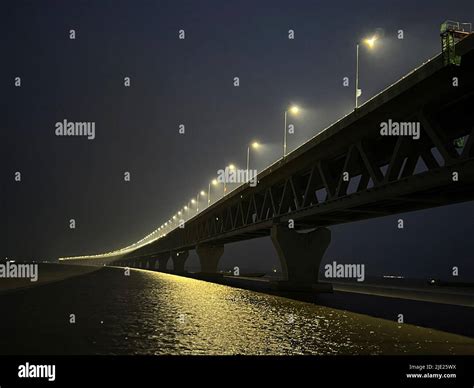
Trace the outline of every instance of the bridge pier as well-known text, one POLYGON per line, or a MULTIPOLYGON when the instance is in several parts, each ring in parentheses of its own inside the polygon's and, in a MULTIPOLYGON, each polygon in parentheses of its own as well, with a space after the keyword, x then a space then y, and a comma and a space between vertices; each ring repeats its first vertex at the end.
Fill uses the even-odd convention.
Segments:
POLYGON ((156 269, 156 265, 157 259, 155 258, 148 258, 147 263, 147 268, 151 270, 155 270, 156 269))
POLYGON ((199 245, 195 248, 199 258, 201 270, 202 273, 217 273, 217 269, 218 263, 220 259, 224 252, 224 245, 199 245))
POLYGON ((167 270, 167 264, 169 260, 170 256, 170 253, 168 252, 166 253, 161 254, 157 257, 158 265, 158 270, 163 272, 167 270))
POLYGON ((321 228, 305 233, 300 233, 283 225, 273 225, 271 232, 271 239, 280 259, 282 271, 287 280, 279 283, 279 288, 315 288, 324 291, 330 291, 333 287, 329 284, 322 284, 318 282, 319 267, 323 256, 331 240, 331 231, 326 228, 321 228))
POLYGON ((189 255, 189 251, 182 251, 180 252, 174 251, 171 253, 171 257, 173 262, 173 271, 176 273, 184 273, 185 271, 184 266, 187 259, 189 255))

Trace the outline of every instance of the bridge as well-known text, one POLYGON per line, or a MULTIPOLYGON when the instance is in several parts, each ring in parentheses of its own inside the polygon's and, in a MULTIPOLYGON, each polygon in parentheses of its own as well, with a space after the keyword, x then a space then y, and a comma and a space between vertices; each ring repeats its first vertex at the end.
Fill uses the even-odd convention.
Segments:
POLYGON ((259 237, 270 236, 279 257, 286 280, 281 286, 304 285, 317 288, 320 262, 331 240, 329 226, 344 223, 424 209, 472 200, 474 193, 474 33, 456 43, 454 50, 444 51, 407 75, 305 143, 258 174, 257 185, 243 184, 197 214, 183 225, 163 234, 156 240, 129 252, 115 256, 110 261, 116 265, 166 270, 168 260, 172 260, 174 273, 184 273, 184 266, 190 250, 196 250, 203 274, 216 274, 219 260, 223 254, 225 244, 259 237), (455 52, 456 60, 447 57, 455 52))

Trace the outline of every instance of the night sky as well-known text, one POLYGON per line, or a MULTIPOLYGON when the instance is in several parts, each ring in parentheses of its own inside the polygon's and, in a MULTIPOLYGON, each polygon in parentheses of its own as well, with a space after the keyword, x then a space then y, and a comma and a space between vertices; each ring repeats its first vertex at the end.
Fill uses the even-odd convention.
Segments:
MULTIPOLYGON (((215 177, 217 170, 231 162, 244 168, 248 142, 258 139, 265 147, 252 155, 252 167, 262 169, 281 155, 284 109, 295 102, 303 108, 302 116, 293 120, 297 132, 288 139, 290 151, 354 108, 355 42, 378 31, 382 38, 374 51, 361 48, 360 77, 361 103, 440 51, 439 25, 446 19, 474 22, 473 0, 444 1, 277 1, 6 1, 2 1, 0 84, 2 107, 2 239, 3 257, 38 260, 109 251, 133 243, 168 220, 215 177), (55 122, 64 120, 96 122, 96 139, 55 136, 55 122), (295 40, 288 40, 288 29, 295 30, 295 40), (185 135, 178 134, 178 124, 185 124, 185 135), (124 171, 131 172, 131 182, 124 182, 124 171), (69 229, 69 219, 76 219, 76 230, 69 229), (20 183, 13 180, 16 170, 22 174, 20 183), (350 77, 350 87, 343 87, 343 77, 350 77), (124 87, 124 77, 131 77, 131 87, 124 87), (178 30, 183 29, 187 38, 178 40, 178 30), (76 40, 69 39, 69 30, 76 30, 76 40), (397 39, 397 30, 404 30, 404 40, 397 39), (21 77, 21 87, 14 87, 15 77, 21 77), (240 87, 234 87, 233 78, 240 77, 240 87)), ((460 266, 460 277, 474 279, 474 202, 332 227, 332 242, 324 261, 365 263, 367 274, 401 274, 420 277, 437 276, 449 278, 452 265, 460 266), (396 219, 405 219, 405 230, 397 230, 396 219)), ((220 266, 267 270, 279 265, 269 238, 228 245, 220 266)), ((193 253, 190 264, 198 263, 193 253)))

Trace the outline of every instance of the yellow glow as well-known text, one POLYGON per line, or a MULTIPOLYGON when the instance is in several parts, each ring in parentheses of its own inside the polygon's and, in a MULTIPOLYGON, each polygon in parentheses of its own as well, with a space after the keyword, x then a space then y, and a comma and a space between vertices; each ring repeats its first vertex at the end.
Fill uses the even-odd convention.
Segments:
POLYGON ((196 201, 193 199, 191 199, 191 203, 194 204, 196 201))
POLYGON ((178 215, 181 215, 183 213, 180 211, 179 210, 178 215))
POLYGON ((298 114, 300 109, 299 108, 298 106, 294 106, 290 107, 289 111, 293 114, 298 114))
POLYGON ((235 169, 235 165, 231 164, 230 163, 228 167, 230 170, 234 170, 235 169))
POLYGON ((200 194, 201 196, 205 196, 207 194, 203 191, 201 191, 200 194))
POLYGON ((218 183, 216 179, 213 179, 212 182, 213 185, 217 185, 218 183))
POLYGON ((373 36, 373 37, 365 39, 364 42, 371 50, 374 47, 375 43, 377 40, 377 36, 373 36))
POLYGON ((260 145, 258 142, 253 142, 252 144, 252 148, 257 149, 261 146, 260 145))
POLYGON ((175 214, 173 217, 173 219, 176 219, 177 218, 175 214))
POLYGON ((187 210, 189 208, 186 206, 184 206, 184 210, 187 210))

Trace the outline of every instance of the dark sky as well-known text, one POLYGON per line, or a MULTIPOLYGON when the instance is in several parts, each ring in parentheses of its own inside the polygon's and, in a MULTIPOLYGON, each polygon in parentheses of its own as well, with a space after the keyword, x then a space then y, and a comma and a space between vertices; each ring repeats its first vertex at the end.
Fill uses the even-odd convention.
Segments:
MULTIPOLYGON (((362 102, 440 51, 439 26, 446 19, 474 22, 473 0, 377 1, 107 1, 13 1, 1 2, 2 27, 0 87, 2 95, 2 154, 6 156, 2 171, 2 230, 4 255, 20 259, 44 259, 108 251, 135 242, 167 220, 216 175, 216 171, 231 162, 244 167, 247 143, 258 138, 265 146, 262 153, 253 155, 254 167, 262 168, 280 156, 284 109, 292 102, 304 108, 302 116, 294 121, 297 133, 289 138, 290 150, 353 109, 353 85, 356 41, 378 30, 383 36, 374 52, 361 49, 361 73, 362 102), (64 120, 96 122, 96 139, 56 137, 54 123, 64 120), (131 76, 131 88, 123 87, 123 77, 131 76), (186 135, 178 135, 178 124, 186 124, 186 135), (131 182, 123 182, 123 171, 131 171, 131 182), (21 183, 13 181, 15 170, 22 173, 21 183), (16 75, 22 78, 22 87, 13 87, 16 75), (75 231, 68 228, 71 217, 78 223, 75 231), (186 40, 177 39, 180 28, 186 31, 186 40), (69 40, 69 29, 76 29, 76 40, 69 40), (351 87, 343 87, 342 78, 350 77, 351 87), (295 30, 295 40, 288 40, 288 29, 295 30), (240 77, 240 87, 233 87, 233 77, 240 77), (395 36, 400 28, 405 33, 402 41, 395 36)), ((324 260, 332 261, 366 263, 367 273, 399 273, 417 276, 448 276, 453 265, 460 265, 460 276, 474 277, 473 202, 403 215, 406 228, 401 232, 395 227, 398 216, 332 227, 333 240, 324 260)), ((267 269, 278 264, 269 238, 227 246, 221 265, 267 269)))

